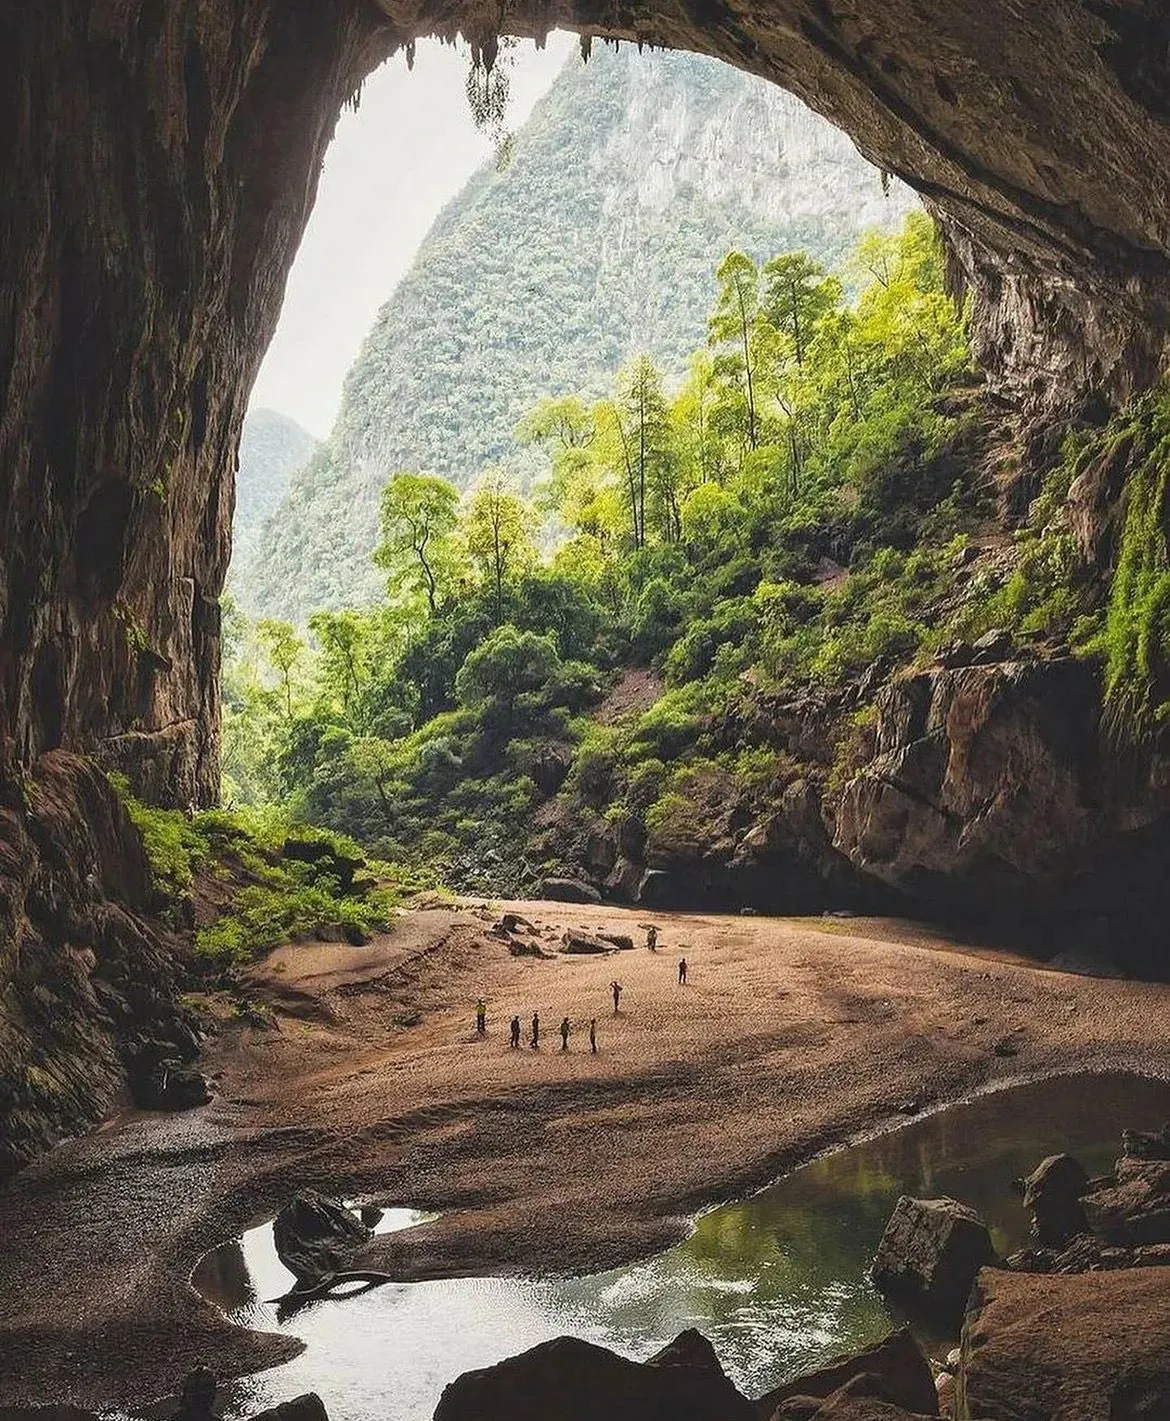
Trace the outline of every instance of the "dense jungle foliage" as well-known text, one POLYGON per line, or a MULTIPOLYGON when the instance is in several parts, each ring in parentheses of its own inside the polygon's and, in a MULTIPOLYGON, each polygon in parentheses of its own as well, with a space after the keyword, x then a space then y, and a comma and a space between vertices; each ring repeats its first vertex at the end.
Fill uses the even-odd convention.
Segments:
MULTIPOLYGON (((868 235, 838 275, 798 251, 762 263, 733 250, 716 267, 708 339, 675 389, 645 355, 623 367, 606 399, 548 397, 532 407, 515 428, 516 454, 539 452, 545 471, 528 499, 518 493, 507 461, 486 468, 469 496, 428 471, 387 471, 376 560, 386 579, 386 599, 375 608, 317 612, 303 629, 270 618, 251 623, 229 608, 224 737, 224 802, 274 804, 354 836, 382 859, 414 864, 449 882, 529 884, 548 865, 524 859, 533 808, 555 792, 603 792, 612 815, 635 810, 652 828, 688 811, 687 780, 716 752, 707 732, 736 701, 776 689, 840 684, 884 659, 907 660, 945 634, 934 615, 982 511, 964 451, 970 418, 960 389, 969 361, 960 319, 943 289, 942 256, 928 217, 913 213, 899 235, 868 235), (660 674, 664 692, 651 705, 620 718, 593 714, 624 667, 660 674)), ((732 768, 743 777, 761 773, 760 755, 746 751, 732 768)))

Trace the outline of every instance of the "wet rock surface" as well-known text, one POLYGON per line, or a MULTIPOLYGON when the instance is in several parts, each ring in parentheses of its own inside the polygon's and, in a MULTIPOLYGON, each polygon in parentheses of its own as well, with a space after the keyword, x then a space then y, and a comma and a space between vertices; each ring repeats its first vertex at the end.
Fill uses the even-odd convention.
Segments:
POLYGON ((372 1229, 340 1201, 310 1189, 299 1192, 276 1216, 273 1226, 274 1243, 280 1261, 296 1276, 298 1287, 316 1287, 346 1268, 356 1254, 372 1238, 372 1229))
POLYGON ((671 1421, 756 1421, 753 1405, 736 1391, 715 1359, 692 1341, 665 1349, 668 1355, 646 1364, 631 1361, 604 1348, 572 1337, 561 1337, 486 1369, 466 1373, 446 1388, 435 1412, 435 1421, 548 1421, 555 1416, 560 1421, 645 1421, 649 1417, 669 1417, 671 1421))
POLYGON ((874 1284, 883 1292, 913 1307, 926 1310, 940 1321, 961 1316, 977 1272, 997 1258, 986 1225, 976 1212, 955 1199, 916 1199, 901 1197, 883 1235, 872 1269, 874 1284))

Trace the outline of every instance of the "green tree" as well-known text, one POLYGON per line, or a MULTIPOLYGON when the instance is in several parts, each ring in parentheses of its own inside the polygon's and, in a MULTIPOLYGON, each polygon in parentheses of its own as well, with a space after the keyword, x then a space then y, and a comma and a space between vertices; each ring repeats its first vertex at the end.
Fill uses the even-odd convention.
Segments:
POLYGON ((294 672, 302 661, 305 651, 305 644, 291 624, 280 619, 262 619, 257 624, 257 634, 265 655, 278 676, 287 720, 291 723, 293 719, 293 690, 294 672))
POLYGON ((489 470, 468 504, 462 523, 463 534, 472 563, 483 582, 492 588, 497 625, 503 621, 505 587, 510 577, 535 559, 535 549, 531 541, 532 509, 511 487, 503 470, 489 470))
POLYGON ((433 474, 402 472, 392 477, 383 490, 381 509, 381 539, 374 553, 375 564, 388 570, 393 590, 419 583, 425 592, 430 615, 435 615, 441 578, 450 567, 454 545, 452 539, 458 520, 459 492, 451 483, 433 474))
POLYGON ((758 442, 756 398, 756 356, 754 339, 761 313, 760 300, 760 274, 756 263, 742 251, 732 250, 722 260, 715 271, 719 287, 716 306, 708 321, 709 343, 722 352, 730 345, 731 353, 721 354, 720 365, 733 379, 742 380, 746 415, 746 436, 748 448, 755 449, 758 442))
POLYGON ((780 255, 765 263, 763 269, 764 291, 762 310, 769 323, 790 340, 796 365, 802 368, 818 322, 839 305, 843 288, 837 278, 827 276, 822 266, 801 250, 780 255))

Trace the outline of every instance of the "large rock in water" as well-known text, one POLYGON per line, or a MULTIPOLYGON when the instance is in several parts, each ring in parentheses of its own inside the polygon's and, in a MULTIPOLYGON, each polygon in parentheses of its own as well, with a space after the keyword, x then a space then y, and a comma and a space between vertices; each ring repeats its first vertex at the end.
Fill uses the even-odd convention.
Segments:
POLYGON ((356 1253, 372 1236, 372 1232, 356 1214, 339 1201, 309 1188, 298 1193, 277 1215, 273 1227, 275 1247, 280 1260, 296 1277, 300 1286, 311 1286, 322 1282, 348 1266, 356 1253))
POLYGON ((1032 1220, 1032 1234, 1041 1247, 1062 1247, 1073 1237, 1087 1229, 1086 1215, 1081 1200, 1088 1187, 1088 1177, 1083 1167, 1068 1154, 1047 1156, 1023 1182, 1023 1203, 1032 1220))
POLYGON ((970 1207, 950 1198, 922 1200, 901 1196, 883 1234, 872 1269, 874 1284, 883 1292, 914 1307, 926 1309, 941 1319, 956 1321, 960 1318, 979 1269, 997 1261, 986 1224, 970 1207))
POLYGON ((701 1352, 686 1334, 648 1363, 638 1363, 574 1337, 559 1337, 486 1369, 467 1372, 444 1389, 433 1421, 756 1421, 755 1409, 726 1378, 713 1354, 701 1352))
POLYGON ((1151 1268, 1112 1272, 1053 1276, 985 1270, 979 1276, 963 1332, 961 1362, 957 1384, 957 1417, 986 1421, 1165 1421, 1170 1415, 1170 1268, 1151 1268))
POLYGON ((770 1419, 782 1404, 793 1398, 826 1398, 857 1377, 865 1376, 871 1379, 870 1391, 876 1397, 912 1412, 932 1416, 938 1414, 937 1391, 930 1366, 908 1329, 902 1329, 863 1351, 837 1358, 815 1371, 771 1390, 757 1402, 758 1414, 770 1419))

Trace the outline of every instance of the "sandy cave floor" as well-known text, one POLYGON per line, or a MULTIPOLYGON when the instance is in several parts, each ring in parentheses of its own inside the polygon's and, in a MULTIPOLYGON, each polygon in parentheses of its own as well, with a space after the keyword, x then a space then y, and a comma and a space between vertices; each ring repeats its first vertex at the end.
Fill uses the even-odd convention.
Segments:
POLYGON ((477 1272, 561 1272, 613 1265, 673 1242, 697 1208, 747 1191, 825 1149, 984 1087, 1058 1071, 1131 1068, 1170 1079, 1170 986, 1080 977, 1042 970, 1013 955, 967 949, 910 924, 869 919, 769 919, 536 903, 417 910, 365 949, 318 943, 278 949, 252 972, 256 994, 274 1008, 273 1026, 230 1025, 205 1053, 220 1095, 206 1108, 173 1117, 126 1111, 91 1136, 62 1146, 0 1193, 0 1408, 68 1401, 88 1406, 164 1395, 201 1359, 226 1376, 281 1361, 297 1349, 291 1338, 245 1333, 227 1324, 186 1283, 200 1253, 277 1209, 297 1187, 309 1185, 444 1211, 437 1223, 374 1240, 361 1261, 407 1278, 477 1272), (551 953, 566 926, 628 932, 639 946, 608 956, 517 957, 488 930, 503 906, 526 914, 551 953), (509 1050, 507 1024, 513 1012, 523 1019, 522 1049, 509 1050), (475 1036, 475 1001, 488 1002, 488 1036, 475 1036), (527 1046, 532 1011, 542 1016, 542 1049, 527 1046), (642 924, 659 925, 659 951, 646 951, 642 924), (574 1023, 566 1054, 556 1028, 564 1014, 574 1023), (589 1017, 597 1016, 599 1055, 588 1053, 589 1017), (621 1013, 614 1017, 608 983, 622 981, 621 1013), (688 986, 676 984, 679 956, 689 962, 688 986), (1018 1053, 995 1054, 1006 1036, 1018 1053))

